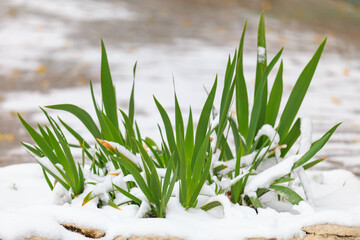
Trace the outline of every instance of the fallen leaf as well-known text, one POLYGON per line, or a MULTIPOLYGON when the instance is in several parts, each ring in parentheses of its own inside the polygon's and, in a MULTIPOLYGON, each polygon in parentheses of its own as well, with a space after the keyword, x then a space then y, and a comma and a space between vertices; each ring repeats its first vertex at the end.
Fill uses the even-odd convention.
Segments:
POLYGON ((46 73, 47 69, 47 67, 46 66, 42 64, 43 65, 39 65, 36 71, 37 74, 42 74, 46 73))
POLYGON ((344 76, 349 76, 350 74, 349 69, 345 68, 344 68, 342 72, 344 76))
POLYGON ((41 88, 48 88, 50 84, 49 80, 45 79, 41 79, 43 80, 40 80, 39 85, 41 88))
POLYGON ((8 74, 9 78, 16 79, 20 77, 21 77, 22 73, 20 70, 13 70, 8 74))
POLYGON ((341 104, 341 100, 340 99, 335 97, 331 97, 330 100, 333 104, 341 104))
POLYGON ((191 20, 187 18, 185 19, 183 19, 181 23, 182 26, 185 27, 191 27, 193 25, 191 20))
POLYGON ((9 116, 12 117, 17 117, 17 112, 16 111, 12 111, 12 110, 8 112, 9 116))
POLYGON ((265 0, 261 2, 261 9, 267 11, 267 10, 271 10, 273 7, 271 2, 267 0, 265 0))
POLYGON ((11 17, 14 17, 17 13, 18 12, 17 8, 13 7, 10 7, 8 10, 7 14, 11 17))
POLYGON ((0 134, 0 141, 14 142, 13 141, 15 140, 15 136, 13 134, 3 133, 4 134, 0 134))

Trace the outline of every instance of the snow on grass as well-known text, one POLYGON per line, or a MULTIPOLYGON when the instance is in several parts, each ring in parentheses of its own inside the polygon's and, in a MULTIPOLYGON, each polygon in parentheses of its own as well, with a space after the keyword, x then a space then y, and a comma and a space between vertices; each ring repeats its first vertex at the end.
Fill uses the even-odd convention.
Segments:
MULTIPOLYGON (((292 207, 294 213, 280 212, 270 208, 260 209, 258 215, 252 208, 231 204, 225 197, 212 199, 223 202, 224 210, 207 212, 199 209, 184 210, 176 198, 171 198, 167 210, 167 215, 165 219, 149 219, 137 218, 139 206, 131 205, 121 205, 121 211, 107 206, 99 209, 89 203, 83 207, 78 204, 56 205, 53 198, 55 193, 51 192, 43 178, 41 167, 37 164, 23 164, 0 168, 0 239, 20 239, 35 235, 55 239, 87 239, 81 235, 68 231, 59 223, 72 223, 80 226, 99 229, 106 232, 104 240, 113 239, 117 236, 148 235, 176 236, 186 239, 230 239, 242 239, 246 237, 276 237, 281 238, 292 237, 301 233, 301 226, 325 223, 338 224, 348 226, 360 226, 360 220, 358 216, 360 212, 360 180, 349 172, 342 170, 324 171, 326 172, 312 171, 308 172, 310 182, 314 190, 314 196, 315 204, 313 209, 304 203, 292 207)), ((302 187, 295 185, 300 192, 302 187)))
POLYGON ((273 148, 279 145, 280 139, 280 137, 276 130, 270 125, 268 124, 264 124, 260 129, 254 139, 254 141, 258 141, 262 136, 267 136, 271 142, 270 148, 273 148))
POLYGON ((258 62, 261 63, 263 63, 265 61, 266 57, 266 49, 264 47, 260 47, 260 45, 257 49, 258 62))
POLYGON ((291 170, 294 164, 300 157, 301 156, 296 155, 288 157, 281 162, 261 172, 255 176, 250 176, 247 184, 245 188, 244 194, 251 196, 256 196, 256 190, 260 188, 267 188, 276 180, 290 173, 291 170))

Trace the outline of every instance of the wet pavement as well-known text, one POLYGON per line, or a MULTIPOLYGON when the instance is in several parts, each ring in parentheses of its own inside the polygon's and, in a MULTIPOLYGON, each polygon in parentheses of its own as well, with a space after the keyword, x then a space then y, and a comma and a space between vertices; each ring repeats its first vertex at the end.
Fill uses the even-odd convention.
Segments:
POLYGON ((158 0, 108 1, 83 0, 79 1, 56 1, 42 0, 34 1, 15 0, 0 2, 0 166, 33 161, 21 146, 20 141, 31 141, 17 119, 16 112, 20 112, 33 124, 44 120, 37 107, 53 103, 73 103, 90 108, 82 93, 88 89, 88 80, 99 82, 100 54, 99 39, 105 40, 113 76, 118 88, 119 105, 125 108, 131 84, 132 63, 139 61, 137 80, 137 114, 145 132, 150 134, 156 131, 155 122, 158 118, 153 104, 149 104, 153 93, 172 111, 172 75, 175 76, 177 90, 185 107, 192 103, 198 113, 204 97, 202 85, 209 86, 216 73, 222 76, 228 54, 237 46, 245 19, 249 20, 245 46, 245 68, 248 84, 252 83, 254 77, 257 23, 261 11, 265 9, 269 55, 273 54, 284 45, 285 78, 285 95, 288 95, 296 78, 324 37, 328 35, 328 42, 317 72, 300 114, 314 119, 314 136, 318 137, 337 122, 343 121, 342 127, 320 155, 329 156, 328 162, 323 168, 341 167, 350 169, 355 173, 360 174, 360 8, 355 2, 338 0, 298 1, 279 0, 275 1, 198 1, 162 1, 158 0))

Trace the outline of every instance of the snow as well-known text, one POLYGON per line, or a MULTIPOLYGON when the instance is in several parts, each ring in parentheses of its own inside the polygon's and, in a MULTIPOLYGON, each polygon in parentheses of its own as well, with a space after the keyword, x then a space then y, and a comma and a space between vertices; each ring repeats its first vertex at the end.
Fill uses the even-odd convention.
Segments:
POLYGON ((276 131, 271 125, 267 124, 264 124, 259 130, 256 136, 255 135, 254 141, 256 141, 260 139, 260 137, 265 136, 267 136, 271 142, 270 150, 271 149, 275 147, 279 144, 280 138, 279 134, 276 131))
POLYGON ((306 118, 301 118, 300 125, 300 130, 301 132, 299 150, 299 154, 303 154, 307 152, 310 148, 311 147, 312 131, 312 124, 310 119, 306 118))
POLYGON ((312 206, 314 205, 313 195, 311 187, 307 178, 306 173, 303 167, 299 167, 296 171, 296 173, 298 176, 301 183, 303 187, 306 198, 309 204, 312 206))
POLYGON ((258 62, 261 63, 263 63, 265 61, 266 57, 266 49, 263 47, 259 46, 257 49, 258 62))
POLYGON ((118 152, 123 155, 128 159, 132 161, 132 162, 140 167, 142 166, 142 160, 138 157, 132 153, 127 149, 123 146, 117 143, 109 141, 108 143, 114 147, 115 147, 118 152))
MULTIPOLYGON (((358 216, 360 212, 360 180, 348 171, 341 170, 323 171, 308 171, 309 180, 314 189, 314 207, 310 206, 304 202, 292 207, 294 213, 280 212, 270 208, 258 209, 258 214, 251 208, 232 204, 223 196, 210 197, 208 201, 218 201, 222 203, 221 211, 206 212, 199 209, 184 210, 176 198, 171 198, 167 210, 167 216, 163 219, 148 219, 138 218, 139 207, 134 205, 121 205, 121 211, 110 207, 99 209, 90 204, 83 207, 76 205, 58 205, 52 201, 55 193, 50 191, 43 177, 39 164, 23 164, 0 168, 0 239, 22 239, 35 235, 55 239, 77 239, 85 240, 86 238, 79 234, 67 231, 60 223, 73 223, 83 227, 96 228, 106 232, 104 239, 113 239, 117 236, 148 235, 175 236, 186 239, 230 239, 243 239, 247 237, 274 237, 281 238, 292 237, 301 233, 301 226, 325 223, 338 224, 348 226, 360 226, 360 220, 358 216)), ((300 188, 297 183, 295 187, 300 188)))
POLYGON ((253 196, 258 188, 267 188, 276 180, 284 176, 285 175, 289 174, 295 162, 299 159, 298 155, 288 157, 281 162, 267 169, 253 177, 249 177, 249 179, 244 192, 245 194, 253 196))

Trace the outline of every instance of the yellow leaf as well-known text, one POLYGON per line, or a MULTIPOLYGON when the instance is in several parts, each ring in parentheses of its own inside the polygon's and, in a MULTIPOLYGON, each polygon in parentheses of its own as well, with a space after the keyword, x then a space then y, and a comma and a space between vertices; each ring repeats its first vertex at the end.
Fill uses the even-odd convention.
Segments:
POLYGON ((271 10, 272 8, 273 7, 271 2, 267 0, 263 1, 261 3, 261 9, 267 11, 267 10, 271 10))
POLYGON ((48 68, 44 65, 39 65, 36 71, 37 74, 42 74, 46 73, 47 69, 48 68))
POLYGON ((17 79, 17 78, 21 77, 22 73, 20 70, 13 70, 8 74, 9 78, 13 79, 17 79))
POLYGON ((13 134, 3 133, 4 134, 0 134, 0 141, 14 142, 13 141, 15 140, 15 136, 13 134))
POLYGON ((117 176, 120 174, 118 173, 108 173, 108 175, 117 176))
POLYGON ((335 97, 331 97, 330 100, 333 104, 338 104, 336 105, 341 104, 341 100, 340 99, 335 97))
POLYGON ((109 150, 112 150, 115 154, 116 150, 111 144, 110 144, 104 140, 97 138, 95 139, 102 145, 109 150))
POLYGON ((344 76, 349 76, 350 74, 349 69, 345 68, 344 68, 342 72, 344 76))
POLYGON ((193 24, 191 20, 187 18, 186 18, 182 20, 181 25, 184 27, 191 27, 193 24))
POLYGON ((42 79, 41 81, 40 79, 39 86, 44 89, 45 87, 45 89, 49 87, 50 83, 47 79, 42 79))
POLYGON ((18 11, 17 8, 13 7, 11 7, 7 10, 9 11, 7 12, 10 17, 12 17, 16 16, 18 11))

